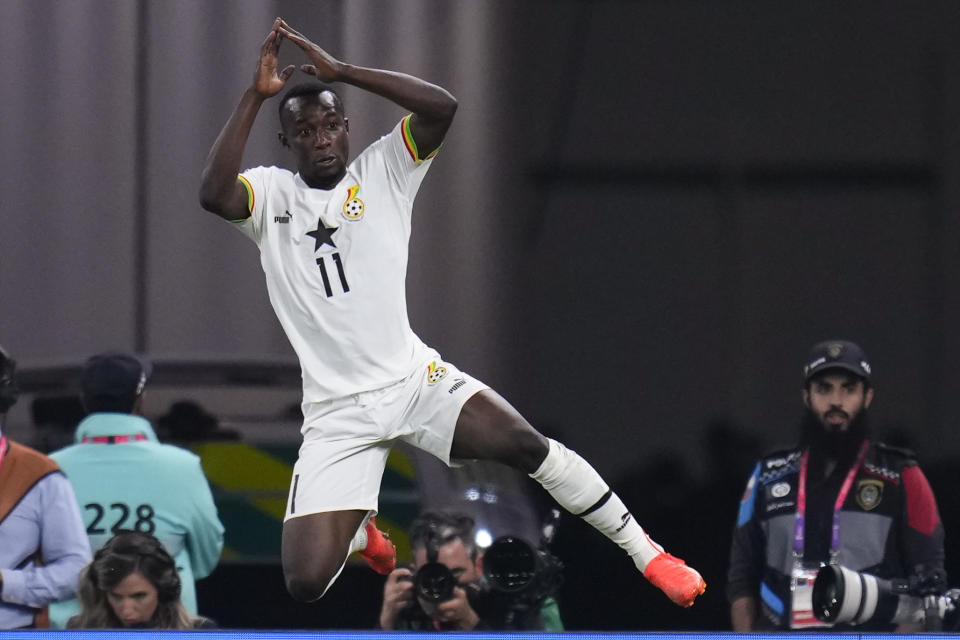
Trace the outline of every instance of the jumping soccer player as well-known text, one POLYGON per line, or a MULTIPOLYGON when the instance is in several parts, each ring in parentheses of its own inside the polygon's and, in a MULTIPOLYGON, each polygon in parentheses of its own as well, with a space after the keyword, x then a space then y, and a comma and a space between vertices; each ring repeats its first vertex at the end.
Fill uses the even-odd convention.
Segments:
POLYGON ((404 296, 413 199, 456 113, 457 102, 445 89, 402 73, 355 66, 339 61, 278 18, 263 44, 254 78, 211 149, 203 174, 199 200, 204 208, 229 221, 259 246, 271 304, 301 363, 303 378, 303 444, 293 473, 282 537, 282 560, 287 588, 296 600, 319 599, 338 576, 350 551, 360 550, 380 573, 389 573, 395 561, 394 547, 374 526, 380 482, 390 447, 402 439, 449 463, 451 458, 496 460, 522 470, 541 483, 556 501, 594 526, 628 552, 639 570, 677 604, 689 607, 706 586, 700 575, 652 541, 598 474, 581 456, 539 433, 500 395, 442 358, 411 331, 404 296), (280 143, 296 155, 297 174, 275 167, 259 167, 240 172, 244 146, 263 101, 282 92, 295 67, 278 68, 278 51, 284 37, 303 50, 310 62, 299 69, 321 81, 291 88, 279 99, 280 143), (328 82, 344 82, 383 97, 412 112, 348 164, 348 123, 340 97, 328 82))

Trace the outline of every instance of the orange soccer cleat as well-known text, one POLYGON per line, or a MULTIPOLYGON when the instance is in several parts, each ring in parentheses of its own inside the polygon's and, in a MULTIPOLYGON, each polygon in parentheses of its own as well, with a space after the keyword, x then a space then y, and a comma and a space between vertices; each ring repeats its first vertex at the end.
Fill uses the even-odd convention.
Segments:
POLYGON ((697 596, 701 595, 706 590, 706 584, 699 573, 692 568, 687 566, 684 561, 665 552, 660 554, 648 563, 644 571, 644 575, 652 584, 660 589, 675 603, 684 607, 692 606, 697 596))
POLYGON ((390 573, 396 566, 396 550, 388 535, 376 528, 375 518, 371 517, 365 526, 365 531, 367 535, 367 543, 364 549, 357 551, 377 573, 385 575, 390 573))

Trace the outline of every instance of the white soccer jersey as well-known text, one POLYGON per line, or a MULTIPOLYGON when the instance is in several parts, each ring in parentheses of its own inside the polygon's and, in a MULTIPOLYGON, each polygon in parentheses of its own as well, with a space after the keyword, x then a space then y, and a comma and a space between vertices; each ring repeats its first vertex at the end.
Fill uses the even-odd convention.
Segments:
POLYGON ((248 188, 250 217, 234 224, 259 246, 269 297, 276 314, 299 359, 302 369, 304 402, 314 402, 379 388, 403 378, 430 352, 410 327, 406 308, 405 283, 413 201, 431 160, 420 160, 408 131, 409 115, 388 134, 369 146, 350 164, 343 179, 331 191, 309 187, 298 174, 276 167, 258 167, 243 172, 240 177, 248 188))

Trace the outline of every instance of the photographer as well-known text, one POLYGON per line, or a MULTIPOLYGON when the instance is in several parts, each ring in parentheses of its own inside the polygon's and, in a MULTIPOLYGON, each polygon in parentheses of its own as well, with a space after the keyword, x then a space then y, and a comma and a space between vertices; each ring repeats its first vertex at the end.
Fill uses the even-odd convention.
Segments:
MULTIPOLYGON (((502 607, 493 606, 493 598, 483 580, 482 567, 483 557, 475 541, 475 523, 471 517, 462 513, 426 512, 414 521, 410 531, 410 543, 414 559, 414 568, 397 568, 388 575, 384 589, 384 597, 379 619, 379 628, 386 630, 440 631, 452 630, 463 631, 497 629, 563 631, 555 601, 549 597, 537 608, 517 617, 504 617, 502 607), (441 599, 417 597, 415 583, 419 571, 431 563, 443 564, 456 582, 449 597, 441 599)), ((425 579, 421 572, 420 583, 425 579)))

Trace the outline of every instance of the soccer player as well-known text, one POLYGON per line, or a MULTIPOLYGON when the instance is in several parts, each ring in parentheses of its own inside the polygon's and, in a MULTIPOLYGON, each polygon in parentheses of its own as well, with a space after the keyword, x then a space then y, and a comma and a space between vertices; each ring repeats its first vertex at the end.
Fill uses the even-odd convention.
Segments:
POLYGON ((352 65, 338 60, 277 17, 263 44, 252 82, 222 130, 207 158, 199 194, 202 207, 229 221, 259 246, 271 304, 299 359, 303 375, 303 445, 294 468, 282 536, 282 561, 287 588, 296 600, 319 599, 338 576, 349 553, 358 549, 378 572, 389 573, 394 564, 394 550, 372 522, 387 454, 395 440, 405 440, 449 463, 451 458, 495 460, 519 468, 541 483, 562 506, 586 520, 628 552, 639 570, 677 604, 689 607, 706 586, 699 574, 652 541, 598 474, 581 456, 539 433, 501 396, 442 358, 410 330, 405 301, 405 281, 413 199, 454 117, 458 103, 447 90, 406 74, 352 65), (320 81, 291 88, 279 99, 280 143, 296 156, 297 174, 275 167, 257 167, 240 173, 243 150, 262 103, 282 91, 296 67, 278 68, 278 50, 284 38, 300 48, 310 61, 299 69, 320 81), (348 163, 348 122, 341 99, 329 82, 347 83, 392 101, 411 113, 348 163))

